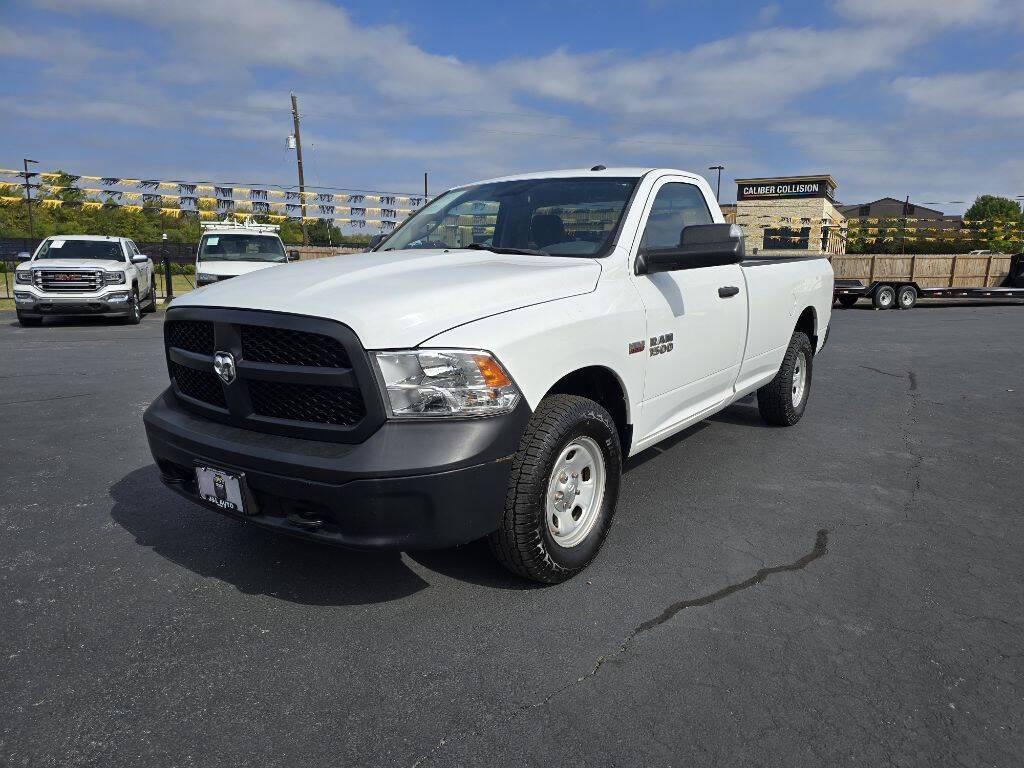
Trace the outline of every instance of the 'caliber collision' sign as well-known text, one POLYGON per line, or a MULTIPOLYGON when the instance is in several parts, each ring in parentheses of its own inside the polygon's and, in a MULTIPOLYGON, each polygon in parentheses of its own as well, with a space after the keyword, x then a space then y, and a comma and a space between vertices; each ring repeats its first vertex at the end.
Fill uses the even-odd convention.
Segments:
POLYGON ((830 198, 830 185, 825 179, 817 180, 792 182, 744 183, 738 184, 737 200, 812 198, 830 198))

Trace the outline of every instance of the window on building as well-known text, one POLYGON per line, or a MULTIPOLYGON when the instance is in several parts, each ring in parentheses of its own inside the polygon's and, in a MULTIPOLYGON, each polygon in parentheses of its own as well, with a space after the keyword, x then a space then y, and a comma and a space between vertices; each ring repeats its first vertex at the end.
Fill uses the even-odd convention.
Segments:
POLYGON ((764 233, 764 250, 809 250, 810 227, 795 228, 787 227, 777 227, 775 228, 765 228, 764 233))

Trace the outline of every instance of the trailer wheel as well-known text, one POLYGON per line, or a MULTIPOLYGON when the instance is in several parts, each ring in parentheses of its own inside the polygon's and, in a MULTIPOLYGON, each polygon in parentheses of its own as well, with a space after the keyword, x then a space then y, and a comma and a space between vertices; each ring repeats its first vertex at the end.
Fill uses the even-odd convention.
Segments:
POLYGON ((888 285, 884 285, 877 288, 872 298, 873 305, 875 309, 883 310, 887 310, 893 307, 896 302, 896 293, 894 288, 888 285))
POLYGON ((853 307, 856 303, 859 297, 856 295, 841 295, 838 297, 838 301, 841 306, 845 308, 849 308, 853 307))
POLYGON ((903 310, 908 310, 913 308, 916 304, 918 296, 915 287, 908 284, 900 287, 897 293, 896 300, 898 307, 903 310))

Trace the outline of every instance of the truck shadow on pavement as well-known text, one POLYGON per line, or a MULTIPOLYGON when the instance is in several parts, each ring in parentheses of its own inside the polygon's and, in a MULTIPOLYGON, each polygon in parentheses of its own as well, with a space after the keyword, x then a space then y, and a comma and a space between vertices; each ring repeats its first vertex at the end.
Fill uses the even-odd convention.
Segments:
MULTIPOLYGON (((341 548, 266 531, 189 503, 162 486, 155 464, 132 471, 110 488, 112 520, 134 536, 136 543, 199 576, 228 583, 244 594, 268 596, 305 605, 355 605, 385 602, 405 598, 432 585, 415 571, 399 552, 369 552, 341 548)), ((522 589, 534 586, 508 573, 491 556, 485 541, 478 541, 460 547, 428 552, 409 553, 405 556, 424 568, 450 578, 499 589, 522 589)))

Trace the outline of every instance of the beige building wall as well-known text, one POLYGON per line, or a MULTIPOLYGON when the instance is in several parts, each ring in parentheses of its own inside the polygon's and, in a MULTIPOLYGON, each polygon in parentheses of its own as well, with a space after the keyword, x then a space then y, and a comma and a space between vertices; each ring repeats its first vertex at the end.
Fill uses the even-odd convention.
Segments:
POLYGON ((794 247, 790 249, 765 249, 765 230, 775 230, 777 235, 795 238, 801 235, 801 230, 808 227, 807 250, 800 248, 797 252, 816 254, 826 253, 836 255, 845 253, 846 241, 846 219, 827 198, 804 198, 795 199, 740 200, 736 205, 736 222, 744 229, 747 253, 770 254, 787 254, 792 255, 798 244, 796 240, 791 241, 794 247))

